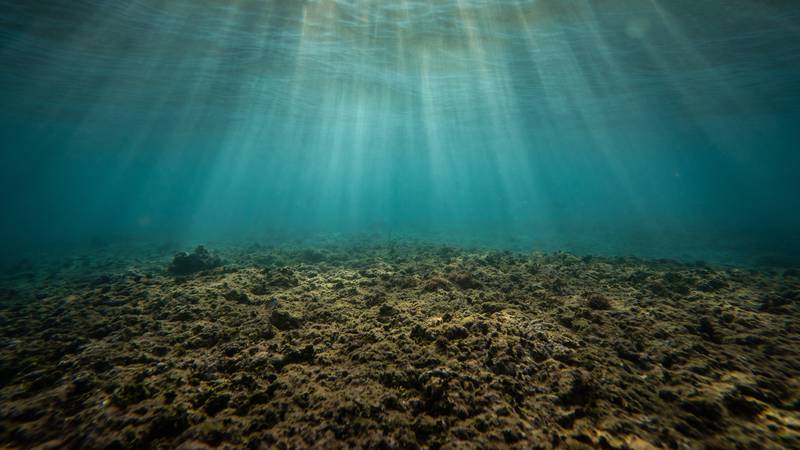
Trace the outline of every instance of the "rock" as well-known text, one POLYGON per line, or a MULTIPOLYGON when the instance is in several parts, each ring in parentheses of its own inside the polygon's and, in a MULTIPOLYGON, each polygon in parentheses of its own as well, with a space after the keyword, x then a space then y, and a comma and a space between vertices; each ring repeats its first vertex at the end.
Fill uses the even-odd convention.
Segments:
POLYGON ((570 411, 569 413, 563 414, 556 419, 556 421, 561 427, 566 428, 572 428, 577 417, 576 411, 570 411))
POLYGON ((230 395, 222 393, 223 394, 214 394, 205 402, 204 409, 207 414, 212 417, 227 407, 230 400, 230 395))
POLYGON ((251 302, 250 298, 245 292, 237 290, 230 290, 223 296, 227 300, 232 301, 243 304, 250 304, 251 302))
POLYGON ((469 336, 469 332, 465 327, 456 325, 448 328, 444 334, 447 339, 452 340, 458 340, 467 338, 469 336))
POLYGON ((680 407, 687 412, 699 419, 704 425, 710 429, 715 429, 720 425, 719 422, 722 417, 722 409, 718 403, 705 398, 688 399, 680 403, 680 407))
POLYGON ((704 281, 698 284, 697 290, 704 292, 715 292, 726 287, 727 287, 727 283, 717 278, 712 278, 712 279, 704 281))
POLYGON ((315 350, 313 345, 309 344, 299 350, 294 348, 291 349, 286 353, 281 361, 281 366, 284 366, 290 364, 309 363, 313 363, 315 359, 315 350))
POLYGON ((513 444, 520 441, 526 437, 524 433, 521 431, 513 429, 506 429, 502 432, 504 440, 507 444, 513 444))
POLYGON ((218 267, 222 265, 222 260, 217 256, 212 255, 201 245, 196 248, 193 253, 189 254, 185 252, 180 252, 175 255, 172 262, 168 268, 168 272, 174 275, 182 276, 218 267))
POLYGON ((506 308, 506 305, 500 303, 494 302, 486 302, 481 305, 481 309, 484 313, 491 314, 501 311, 506 308))
POLYGON ((751 419, 761 413, 765 409, 764 405, 754 400, 742 396, 738 391, 735 390, 726 394, 723 400, 725 407, 734 415, 751 419))
POLYGON ((658 393, 659 398, 660 398, 665 401, 671 402, 676 400, 679 398, 677 394, 670 390, 665 389, 661 389, 658 393))
POLYGON ((417 340, 427 340, 429 341, 434 339, 434 336, 420 324, 415 324, 410 333, 410 338, 417 340))
POLYGON ((788 306, 790 302, 788 299, 776 294, 768 294, 762 297, 759 307, 759 311, 772 313, 775 314, 787 314, 789 311, 788 306))
POLYGON ((299 281, 293 271, 293 270, 287 267, 284 267, 274 271, 263 269, 264 277, 263 281, 254 288, 253 292, 259 295, 270 292, 270 288, 291 288, 299 285, 299 281))
POLYGON ((690 291, 689 281, 683 274, 675 272, 668 272, 663 275, 662 279, 668 289, 673 292, 682 295, 687 295, 690 291))
POLYGON ((111 396, 112 403, 120 407, 124 407, 141 402, 150 396, 149 391, 140 383, 129 383, 131 384, 126 384, 116 389, 111 396))
POLYGON ((587 374, 580 372, 572 373, 571 382, 567 391, 562 393, 559 397, 559 402, 565 406, 587 406, 594 403, 598 395, 598 388, 587 374))
POLYGON ((150 424, 148 435, 149 439, 156 439, 177 436, 189 427, 189 422, 186 413, 181 411, 176 411, 169 409, 162 409, 155 414, 150 424))
POLYGON ((704 337, 710 340, 714 340, 716 336, 716 331, 714 326, 708 317, 704 317, 700 319, 698 327, 698 333, 704 337))
POLYGON ((449 290, 450 284, 448 281, 440 277, 432 277, 423 285, 422 290, 425 292, 433 292, 441 290, 449 290))
POLYGON ((650 274, 647 272, 640 270, 636 270, 628 276, 628 281, 636 285, 640 285, 649 278, 650 274))
POLYGON ((606 310, 611 308, 611 304, 609 300, 604 296, 600 294, 591 294, 586 301, 586 305, 593 309, 598 310, 606 310))
POLYGON ((385 304, 380 307, 378 312, 379 316, 384 317, 389 317, 393 316, 397 314, 397 309, 389 305, 385 304))
POLYGON ((71 382, 67 387, 67 391, 68 395, 73 396, 79 396, 87 392, 94 387, 94 383, 91 377, 87 375, 77 375, 72 377, 71 382))
POLYGON ((385 294, 379 292, 375 292, 377 293, 372 293, 365 296, 364 299, 366 306, 370 307, 380 305, 386 301, 385 294))
POLYGON ((276 328, 280 330, 285 331, 298 328, 301 326, 301 321, 297 318, 291 315, 287 312, 282 311, 278 310, 273 310, 270 319, 270 323, 276 328))
POLYGON ((450 275, 449 278, 450 281, 457 286, 462 289, 478 289, 482 287, 480 283, 476 280, 474 278, 472 274, 468 272, 461 271, 450 275))
POLYGON ((631 342, 622 341, 614 344, 614 348, 618 357, 632 362, 644 369, 649 367, 649 364, 643 356, 631 342))
POLYGON ((544 284, 545 287, 554 294, 559 295, 563 295, 567 294, 568 290, 567 284, 562 279, 558 278, 554 278, 554 279, 546 281, 544 284))
POLYGON ((764 339, 758 336, 752 335, 747 335, 742 337, 737 338, 735 342, 739 345, 750 346, 755 346, 760 345, 765 343, 764 339))

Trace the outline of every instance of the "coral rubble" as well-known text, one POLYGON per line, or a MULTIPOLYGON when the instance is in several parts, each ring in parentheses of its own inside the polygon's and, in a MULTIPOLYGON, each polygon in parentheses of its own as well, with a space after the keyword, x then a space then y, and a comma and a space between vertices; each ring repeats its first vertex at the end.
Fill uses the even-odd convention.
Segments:
MULTIPOLYGON (((55 282, 6 286, 2 290, 31 300, 0 302, 0 445, 11 448, 208 448, 380 447, 385 448, 553 448, 720 448, 800 448, 800 279, 796 272, 760 271, 629 258, 577 257, 566 254, 534 255, 395 243, 388 246, 332 247, 323 250, 257 247, 221 249, 233 266, 198 277, 173 277, 151 269, 159 264, 142 256, 138 270, 92 273, 55 282)), ((221 261, 200 247, 192 254, 179 254, 170 266, 169 275, 185 275, 219 266, 221 261)), ((122 259, 119 268, 135 264, 122 259)))

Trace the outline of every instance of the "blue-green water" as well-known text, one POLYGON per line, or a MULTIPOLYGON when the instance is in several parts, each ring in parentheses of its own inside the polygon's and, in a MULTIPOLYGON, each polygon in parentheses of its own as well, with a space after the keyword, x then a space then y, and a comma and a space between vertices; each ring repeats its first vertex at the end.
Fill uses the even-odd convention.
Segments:
POLYGON ((762 261, 793 265, 800 255, 800 3, 787 1, 582 0, 442 0, 420 1, 336 0, 130 0, 0 0, 0 193, 0 241, 5 259, 29 251, 104 242, 203 242, 281 240, 334 235, 358 235, 603 254, 631 254, 750 263, 762 261))

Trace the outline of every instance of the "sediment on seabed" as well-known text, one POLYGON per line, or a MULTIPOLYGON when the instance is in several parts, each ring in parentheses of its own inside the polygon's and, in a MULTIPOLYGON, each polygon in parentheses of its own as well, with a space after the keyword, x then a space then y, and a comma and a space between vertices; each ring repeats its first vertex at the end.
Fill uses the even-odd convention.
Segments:
POLYGON ((232 247, 183 254, 174 260, 161 251, 126 257, 95 255, 64 262, 36 262, 8 268, 0 296, 0 443, 10 448, 141 448, 270 447, 495 448, 499 447, 716 448, 800 447, 800 274, 793 270, 753 270, 631 258, 579 257, 564 253, 530 254, 399 243, 308 248, 232 247))

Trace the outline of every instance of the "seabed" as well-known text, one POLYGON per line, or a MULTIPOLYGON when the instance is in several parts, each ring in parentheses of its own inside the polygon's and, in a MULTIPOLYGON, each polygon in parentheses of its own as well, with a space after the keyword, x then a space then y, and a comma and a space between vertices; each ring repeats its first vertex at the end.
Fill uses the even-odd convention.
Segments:
POLYGON ((76 256, 21 262, 5 270, 0 296, 0 441, 12 448, 446 448, 800 448, 800 272, 787 269, 758 269, 622 257, 577 256, 565 253, 524 253, 395 241, 364 241, 317 246, 216 246, 175 256, 175 248, 98 249, 76 256))

